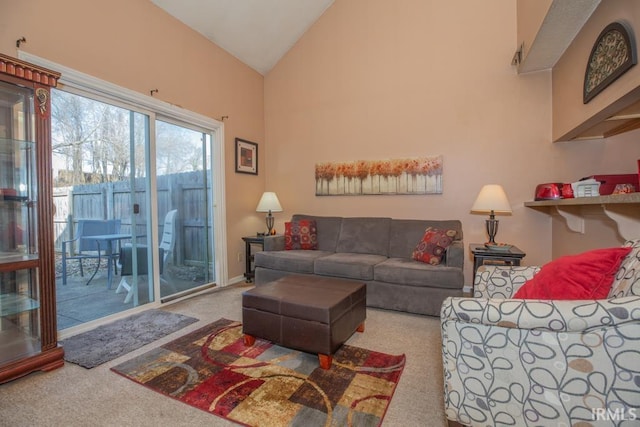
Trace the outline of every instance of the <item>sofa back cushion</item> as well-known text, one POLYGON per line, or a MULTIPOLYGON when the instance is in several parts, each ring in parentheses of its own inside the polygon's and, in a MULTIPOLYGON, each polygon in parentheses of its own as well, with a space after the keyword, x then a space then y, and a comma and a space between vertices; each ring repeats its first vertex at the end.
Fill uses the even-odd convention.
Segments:
POLYGON ((339 237, 336 252, 370 254, 388 256, 388 247, 391 218, 366 217, 355 218, 343 218, 339 237))
POLYGON ((342 217, 328 217, 299 214, 293 214, 291 221, 310 220, 315 220, 317 233, 317 249, 321 251, 335 252, 341 227, 342 221, 342 217))
POLYGON ((624 258, 619 268, 609 293, 609 298, 618 298, 628 296, 640 296, 640 239, 636 240, 627 241, 624 246, 632 248, 628 255, 624 258))
POLYGON ((457 231, 454 241, 458 240, 462 240, 462 225, 460 220, 424 220, 402 219, 392 219, 390 226, 389 249, 389 257, 398 258, 411 258, 416 245, 421 241, 428 227, 445 230, 452 229, 457 231))

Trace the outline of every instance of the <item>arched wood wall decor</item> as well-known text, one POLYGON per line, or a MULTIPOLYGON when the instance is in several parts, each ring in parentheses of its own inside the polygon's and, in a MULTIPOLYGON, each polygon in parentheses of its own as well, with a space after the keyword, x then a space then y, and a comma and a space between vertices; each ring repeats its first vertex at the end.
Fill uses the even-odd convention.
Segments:
POLYGON ((615 22, 608 25, 599 35, 591 51, 585 73, 583 95, 583 103, 586 104, 609 85, 637 63, 635 40, 634 40, 632 32, 626 25, 620 22, 615 22))

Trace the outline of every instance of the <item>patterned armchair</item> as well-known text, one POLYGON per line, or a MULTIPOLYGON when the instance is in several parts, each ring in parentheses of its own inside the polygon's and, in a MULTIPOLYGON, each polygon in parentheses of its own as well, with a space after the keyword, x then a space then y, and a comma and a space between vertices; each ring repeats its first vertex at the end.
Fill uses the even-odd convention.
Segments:
POLYGON ((449 298, 444 301, 441 312, 443 350, 445 414, 450 422, 473 426, 567 426, 640 425, 640 239, 625 243, 633 249, 622 262, 607 300, 563 301, 510 299, 520 286, 539 271, 539 267, 515 267, 481 266, 475 276, 475 298, 449 298))

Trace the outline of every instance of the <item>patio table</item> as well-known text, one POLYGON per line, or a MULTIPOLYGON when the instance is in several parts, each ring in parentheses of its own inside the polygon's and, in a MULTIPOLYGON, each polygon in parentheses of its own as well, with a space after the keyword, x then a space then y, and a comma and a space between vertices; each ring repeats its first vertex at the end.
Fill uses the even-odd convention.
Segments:
POLYGON ((104 248, 107 259, 107 283, 108 289, 111 289, 113 276, 112 269, 114 252, 113 247, 115 242, 119 242, 122 240, 132 239, 133 234, 119 233, 117 234, 113 234, 95 235, 83 237, 81 238, 83 239, 96 241, 98 245, 98 260, 96 268, 92 275, 87 282, 87 286, 95 276, 100 268, 102 244, 106 245, 104 248))

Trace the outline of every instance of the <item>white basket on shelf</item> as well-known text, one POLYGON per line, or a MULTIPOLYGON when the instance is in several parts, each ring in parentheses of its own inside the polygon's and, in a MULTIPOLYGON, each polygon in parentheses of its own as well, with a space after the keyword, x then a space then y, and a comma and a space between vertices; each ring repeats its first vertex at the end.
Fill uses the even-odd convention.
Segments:
POLYGON ((600 195, 599 192, 600 182, 594 179, 589 179, 587 180, 579 181, 571 184, 573 191, 575 197, 596 197, 600 195))

